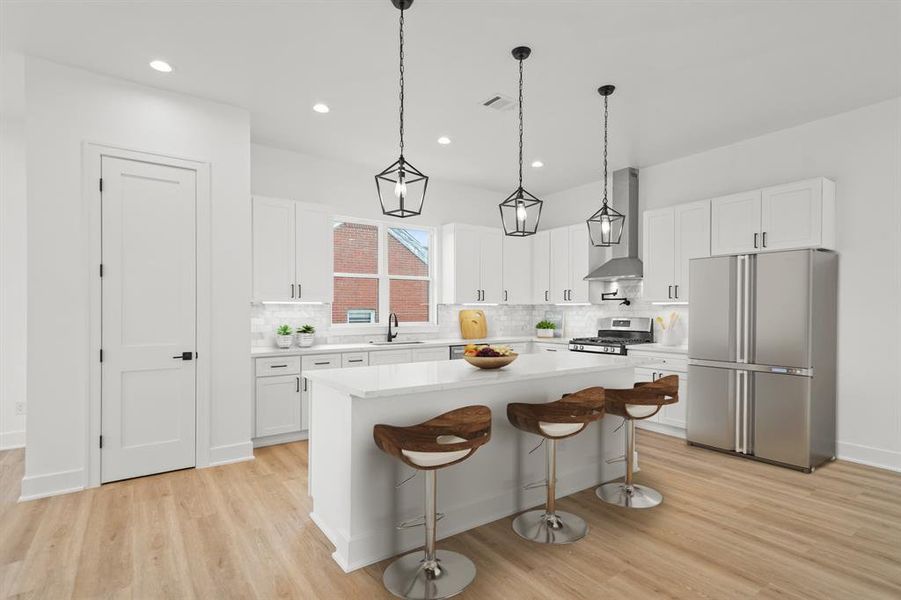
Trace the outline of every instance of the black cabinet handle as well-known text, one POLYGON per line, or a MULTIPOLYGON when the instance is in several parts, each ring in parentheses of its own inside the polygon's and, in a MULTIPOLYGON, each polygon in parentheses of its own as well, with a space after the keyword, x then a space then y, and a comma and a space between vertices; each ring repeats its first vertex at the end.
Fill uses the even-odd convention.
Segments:
POLYGON ((326 362, 314 362, 314 365, 319 366, 325 365, 329 365, 331 363, 328 361, 324 361, 326 362))
POLYGON ((296 380, 296 392, 300 393, 300 377, 297 377, 296 380))
POLYGON ((762 234, 762 244, 763 248, 766 248, 767 246, 767 232, 764 231, 762 234))
POLYGON ((674 286, 670 285, 668 287, 668 298, 671 299, 673 298, 672 291, 673 293, 673 287, 674 286))
POLYGON ((171 358, 175 359, 179 359, 185 361, 189 361, 193 359, 193 352, 188 351, 190 352, 184 352, 179 355, 174 356, 171 358))
POLYGON ((351 363, 360 363, 364 361, 361 359, 349 359, 348 362, 351 363))
POLYGON ((754 233, 754 241, 753 245, 756 250, 758 247, 758 233, 754 233))
POLYGON ((549 301, 549 292, 547 289, 544 294, 544 298, 545 302, 549 301))
POLYGON ((278 365, 270 365, 270 368, 285 368, 289 365, 285 364, 282 364, 278 365))
POLYGON ((295 286, 293 283, 290 285, 291 289, 291 298, 293 299, 295 296, 295 286))
POLYGON ((307 381, 308 381, 305 377, 303 380, 303 391, 306 392, 308 388, 307 385, 307 381))
POLYGON ((297 295, 298 299, 302 298, 302 287, 300 283, 298 283, 297 286, 298 293, 297 295))
POLYGON ((504 301, 507 302, 508 300, 508 291, 506 290, 504 290, 504 301))
POLYGON ((674 294, 676 299, 680 298, 679 297, 679 292, 678 294, 679 289, 679 285, 677 283, 674 287, 674 294))

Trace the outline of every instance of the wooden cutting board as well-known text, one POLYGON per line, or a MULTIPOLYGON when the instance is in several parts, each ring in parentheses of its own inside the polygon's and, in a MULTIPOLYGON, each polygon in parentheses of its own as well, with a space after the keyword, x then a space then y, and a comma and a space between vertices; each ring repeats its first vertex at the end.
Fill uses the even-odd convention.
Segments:
POLYGON ((475 309, 459 310, 459 319, 461 334, 463 339, 482 339, 487 338, 488 334, 487 321, 484 311, 475 309))

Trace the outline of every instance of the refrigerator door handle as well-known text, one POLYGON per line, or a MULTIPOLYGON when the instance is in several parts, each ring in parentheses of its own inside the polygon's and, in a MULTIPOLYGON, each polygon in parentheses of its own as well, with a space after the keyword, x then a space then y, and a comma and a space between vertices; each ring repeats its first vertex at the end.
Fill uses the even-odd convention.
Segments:
POLYGON ((742 304, 743 315, 742 330, 742 361, 746 363, 753 360, 749 357, 751 346, 751 259, 746 255, 743 270, 743 288, 742 293, 743 297, 742 304))
POLYGON ((735 329, 736 351, 735 358, 736 362, 744 362, 743 353, 743 306, 745 299, 745 295, 743 287, 743 281, 744 257, 738 255, 736 265, 736 294, 735 329))
POLYGON ((741 437, 742 433, 741 418, 741 400, 742 396, 741 389, 741 371, 736 371, 735 376, 735 451, 741 454, 742 448, 742 442, 741 437))
POLYGON ((741 397, 742 395, 741 410, 742 436, 741 451, 744 455, 749 453, 749 403, 750 399, 749 394, 749 373, 746 371, 740 371, 741 381, 741 397))

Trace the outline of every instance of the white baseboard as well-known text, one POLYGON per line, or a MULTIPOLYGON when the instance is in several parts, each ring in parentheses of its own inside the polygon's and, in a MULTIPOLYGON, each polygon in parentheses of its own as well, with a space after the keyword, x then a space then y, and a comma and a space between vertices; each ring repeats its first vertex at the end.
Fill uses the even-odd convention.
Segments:
POLYGON ((76 492, 85 489, 84 469, 74 469, 49 474, 23 477, 19 502, 76 492))
POLYGON ((682 428, 660 423, 647 420, 640 420, 635 423, 639 428, 675 437, 682 439, 686 439, 686 430, 682 428))
POLYGON ((888 450, 856 444, 845 442, 837 442, 837 458, 843 460, 898 472, 901 472, 901 452, 888 450))
POLYGON ((253 449, 253 443, 250 441, 235 444, 213 447, 210 448, 209 455, 210 461, 208 467, 218 466, 250 460, 254 460, 253 449))
POLYGON ((304 431, 266 436, 267 437, 254 438, 252 441, 254 448, 259 448, 274 445, 289 443, 308 439, 308 433, 305 429, 304 431))
POLYGON ((25 445, 25 430, 18 431, 0 432, 0 450, 6 450, 19 448, 23 448, 25 445))

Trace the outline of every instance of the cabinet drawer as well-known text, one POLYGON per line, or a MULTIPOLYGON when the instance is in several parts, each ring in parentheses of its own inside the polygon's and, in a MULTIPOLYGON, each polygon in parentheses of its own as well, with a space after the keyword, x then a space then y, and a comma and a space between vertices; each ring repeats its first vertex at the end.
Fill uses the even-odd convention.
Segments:
POLYGON ((567 345, 560 344, 556 344, 534 343, 533 346, 535 352, 569 352, 567 345))
POLYGON ((399 364, 412 362, 412 354, 411 350, 390 350, 386 351, 381 351, 373 352, 370 357, 370 364, 373 365, 399 364))
POLYGON ((681 356, 675 356, 671 355, 643 353, 634 351, 630 351, 629 356, 634 358, 647 359, 647 364, 640 365, 640 369, 662 371, 660 370, 673 371, 683 373, 687 373, 687 359, 681 356))
POLYGON ((341 365, 346 368, 351 367, 367 366, 369 363, 369 353, 365 352, 359 352, 355 353, 345 353, 341 355, 341 365))
POLYGON ((441 347, 416 349, 412 351, 412 362, 425 362, 449 360, 449 348, 444 346, 441 347))
POLYGON ((515 343, 507 344, 511 349, 514 352, 518 354, 525 354, 530 353, 531 349, 531 343, 527 342, 521 343, 515 343))
POLYGON ((309 370, 322 369, 341 368, 341 355, 337 354, 332 354, 328 355, 311 355, 302 357, 302 367, 304 371, 309 370))
POLYGON ((301 365, 300 356, 286 356, 284 357, 274 357, 260 358, 256 359, 256 376, 261 377, 267 376, 290 375, 294 375, 299 374, 301 365))

